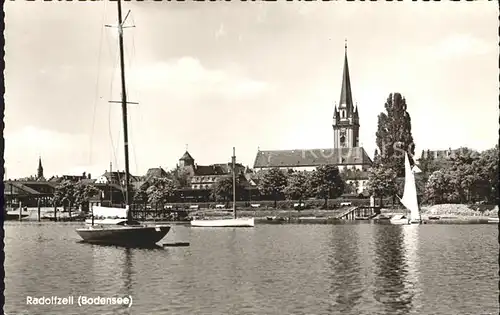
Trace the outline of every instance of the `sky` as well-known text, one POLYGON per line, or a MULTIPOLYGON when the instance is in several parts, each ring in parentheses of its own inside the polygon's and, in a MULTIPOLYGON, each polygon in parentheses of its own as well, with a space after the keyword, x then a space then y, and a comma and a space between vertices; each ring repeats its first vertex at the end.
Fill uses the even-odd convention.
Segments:
MULTIPOLYGON (((139 104, 129 104, 130 172, 141 176, 151 167, 173 168, 187 148, 199 165, 229 162, 234 145, 238 162, 252 167, 258 150, 333 148, 332 118, 334 105, 339 102, 346 38, 353 99, 358 105, 360 120, 360 142, 370 156, 374 154, 377 117, 390 93, 399 92, 406 98, 416 150, 459 148, 465 146, 478 150, 491 149, 498 141, 498 10, 494 1, 428 3, 346 2, 284 2, 270 3, 248 2, 123 2, 123 16, 129 11, 124 32, 125 60, 128 100, 139 104)), ((116 3, 107 1, 77 2, 7 1, 4 6, 6 23, 5 116, 5 157, 6 179, 35 175, 41 155, 45 176, 90 173, 95 177, 110 169, 124 169, 121 105, 108 102, 120 100, 120 85, 117 28, 103 26, 117 24, 116 3)))

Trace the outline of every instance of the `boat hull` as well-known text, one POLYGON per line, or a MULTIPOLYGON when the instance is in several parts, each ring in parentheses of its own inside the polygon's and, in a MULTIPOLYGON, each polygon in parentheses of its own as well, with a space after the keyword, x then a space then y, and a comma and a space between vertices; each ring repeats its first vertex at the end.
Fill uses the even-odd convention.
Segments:
POLYGON ((105 227, 92 227, 77 229, 76 231, 83 241, 88 243, 125 246, 149 246, 155 244, 165 237, 170 230, 171 226, 161 225, 155 226, 127 226, 105 227))
POLYGON ((388 221, 390 222, 390 223, 394 225, 408 225, 409 223, 408 219, 392 219, 388 221))
MULTIPOLYGON (((5 213, 4 218, 4 220, 19 220, 19 214, 11 213, 5 213)), ((21 219, 30 216, 27 214, 22 214, 21 217, 21 219)))
POLYGON ((417 225, 421 224, 421 221, 415 220, 411 221, 407 219, 396 219, 392 220, 392 218, 389 222, 394 225, 417 225))
POLYGON ((192 220, 190 223, 192 227, 254 227, 255 223, 255 222, 254 218, 239 218, 235 219, 228 219, 206 220, 192 220))
POLYGON ((499 223, 500 219, 499 221, 499 218, 498 218, 490 217, 492 218, 488 218, 488 223, 499 223))

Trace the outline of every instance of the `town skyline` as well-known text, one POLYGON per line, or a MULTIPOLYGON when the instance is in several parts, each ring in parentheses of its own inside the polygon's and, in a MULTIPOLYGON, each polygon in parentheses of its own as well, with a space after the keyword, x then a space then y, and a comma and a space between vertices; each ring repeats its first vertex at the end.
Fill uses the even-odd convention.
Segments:
MULTIPOLYGON (((406 98, 418 157, 420 150, 468 147, 481 151, 493 147, 498 141, 497 80, 496 14, 488 2, 433 4, 430 11, 425 4, 341 4, 299 3, 248 5, 232 3, 189 4, 163 3, 124 3, 124 11, 132 10, 129 21, 137 27, 125 30, 125 41, 128 76, 129 99, 140 103, 130 106, 131 174, 142 175, 151 167, 173 168, 186 149, 202 165, 229 162, 234 145, 238 162, 252 167, 258 150, 333 148, 332 114, 340 95, 345 37, 347 42, 353 98, 358 104, 360 120, 360 144, 373 159, 377 117, 390 93, 399 92, 406 98), (393 25, 383 22, 396 14, 400 19, 397 33, 393 25), (195 26, 188 23, 191 18, 198 18, 195 26), (434 29, 443 23, 449 26, 445 29, 434 29), (375 24, 368 36, 365 28, 375 24)), ((6 7, 6 68, 5 155, 6 179, 34 175, 41 155, 45 173, 55 175, 88 173, 100 175, 113 163, 113 169, 123 170, 120 111, 118 106, 107 101, 119 99, 117 65, 115 61, 116 39, 110 29, 103 29, 103 24, 116 24, 114 3, 33 3, 7 2, 6 7)))

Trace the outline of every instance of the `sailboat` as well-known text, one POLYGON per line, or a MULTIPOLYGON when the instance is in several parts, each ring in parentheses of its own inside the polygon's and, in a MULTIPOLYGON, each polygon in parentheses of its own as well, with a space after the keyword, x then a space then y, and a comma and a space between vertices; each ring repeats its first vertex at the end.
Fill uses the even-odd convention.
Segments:
POLYGON ((235 153, 235 149, 233 146, 232 166, 233 188, 233 206, 232 210, 233 214, 233 218, 224 219, 208 220, 191 220, 190 223, 192 227, 254 227, 254 218, 237 218, 236 213, 236 176, 235 159, 236 161, 235 153))
POLYGON ((414 173, 410 166, 409 158, 407 153, 405 151, 405 181, 403 197, 399 199, 403 205, 408 209, 410 215, 396 215, 391 218, 390 221, 391 224, 419 224, 422 222, 419 209, 415 180, 414 173))
POLYGON ((109 216, 110 213, 116 213, 119 218, 111 222, 101 222, 94 220, 94 208, 92 208, 92 218, 89 226, 82 228, 76 229, 77 234, 82 238, 84 242, 99 244, 126 246, 153 246, 162 239, 163 239, 170 230, 170 226, 164 225, 158 225, 152 226, 142 225, 138 222, 132 219, 132 214, 130 210, 130 193, 128 139, 127 116, 127 105, 124 62, 123 39, 123 24, 121 11, 121 0, 117 0, 118 12, 119 47, 121 72, 121 98, 123 125, 125 169, 125 198, 126 204, 125 208, 99 207, 95 209, 100 213, 104 213, 104 216, 109 216), (124 214, 125 218, 119 214, 124 214))

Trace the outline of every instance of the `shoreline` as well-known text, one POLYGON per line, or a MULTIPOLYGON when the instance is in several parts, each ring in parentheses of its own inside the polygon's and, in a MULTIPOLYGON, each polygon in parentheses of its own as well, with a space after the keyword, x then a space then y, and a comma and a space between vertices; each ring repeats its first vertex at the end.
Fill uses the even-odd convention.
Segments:
MULTIPOLYGON (((237 209, 237 217, 254 217, 256 223, 261 224, 352 224, 365 223, 390 224, 388 219, 394 215, 407 213, 406 209, 390 208, 383 208, 380 214, 372 219, 344 220, 336 218, 339 214, 348 209, 348 207, 339 209, 329 210, 306 209, 308 210, 256 209, 251 208, 237 209)), ((428 206, 422 207, 421 216, 424 224, 499 224, 497 223, 488 222, 490 218, 498 218, 498 211, 496 207, 491 211, 483 212, 475 211, 466 205, 457 204, 455 205, 446 205, 428 206)), ((214 210, 209 210, 199 211, 192 213, 202 215, 202 217, 214 219, 231 216, 232 210, 214 210)), ((30 213, 31 215, 21 220, 8 220, 4 221, 19 222, 42 223, 48 222, 61 223, 84 223, 77 221, 61 221, 56 222, 44 218, 40 221, 37 220, 35 213, 30 213)), ((152 223, 178 225, 189 225, 189 221, 175 221, 156 219, 146 219, 145 223, 152 223)), ((42 215, 50 214, 44 212, 43 210, 42 215)))

